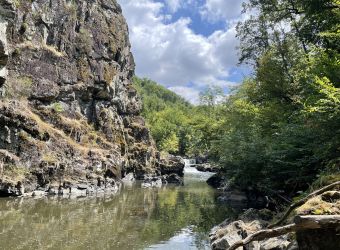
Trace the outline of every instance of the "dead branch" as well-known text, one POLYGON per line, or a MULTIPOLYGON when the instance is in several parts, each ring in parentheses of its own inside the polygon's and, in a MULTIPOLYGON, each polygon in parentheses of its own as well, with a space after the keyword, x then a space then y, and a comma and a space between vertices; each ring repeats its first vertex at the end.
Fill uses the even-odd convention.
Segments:
POLYGON ((287 218, 294 209, 304 204, 310 199, 314 197, 332 189, 335 187, 340 185, 340 181, 338 181, 331 184, 320 189, 315 191, 304 198, 290 205, 288 209, 280 220, 273 224, 268 226, 268 228, 273 228, 278 226, 287 219, 287 218))
POLYGON ((230 246, 227 250, 235 250, 240 247, 244 246, 254 241, 260 241, 293 232, 301 231, 309 229, 332 228, 340 225, 340 215, 325 215, 315 216, 311 215, 309 216, 296 216, 294 220, 294 224, 292 224, 272 229, 261 230, 249 236, 245 239, 237 242, 230 246))
POLYGON ((261 230, 249 236, 245 239, 237 242, 232 245, 227 249, 230 250, 235 250, 240 247, 244 246, 254 241, 260 241, 264 240, 268 238, 271 238, 286 234, 290 232, 296 231, 295 230, 296 226, 295 224, 291 224, 289 225, 273 229, 263 230, 261 230))

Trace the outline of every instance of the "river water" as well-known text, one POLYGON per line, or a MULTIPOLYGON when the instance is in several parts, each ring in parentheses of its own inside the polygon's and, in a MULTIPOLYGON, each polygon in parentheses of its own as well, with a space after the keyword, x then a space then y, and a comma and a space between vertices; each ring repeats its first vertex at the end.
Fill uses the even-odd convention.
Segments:
POLYGON ((52 197, 48 198, 32 199, 22 198, 18 199, 0 199, 0 249, 45 249, 111 249, 115 250, 150 249, 186 249, 209 249, 208 234, 212 227, 232 215, 232 211, 224 205, 217 203, 215 199, 215 190, 208 186, 204 181, 212 174, 199 172, 195 169, 187 165, 185 169, 184 187, 169 186, 158 189, 143 189, 136 185, 123 187, 117 194, 108 196, 72 199, 52 197))

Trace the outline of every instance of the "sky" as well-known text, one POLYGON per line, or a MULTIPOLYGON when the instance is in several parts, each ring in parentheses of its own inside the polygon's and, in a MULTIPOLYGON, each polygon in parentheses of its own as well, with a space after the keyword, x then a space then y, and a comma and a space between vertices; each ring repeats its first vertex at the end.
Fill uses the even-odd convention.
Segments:
POLYGON ((242 6, 242 0, 118 0, 129 25, 130 39, 136 64, 136 75, 140 77, 147 77, 175 92, 194 104, 199 103, 199 93, 211 85, 221 86, 227 92, 229 87, 240 83, 244 77, 249 74, 249 70, 242 66, 238 66, 238 41, 236 37, 236 22, 243 18, 241 14, 242 6))

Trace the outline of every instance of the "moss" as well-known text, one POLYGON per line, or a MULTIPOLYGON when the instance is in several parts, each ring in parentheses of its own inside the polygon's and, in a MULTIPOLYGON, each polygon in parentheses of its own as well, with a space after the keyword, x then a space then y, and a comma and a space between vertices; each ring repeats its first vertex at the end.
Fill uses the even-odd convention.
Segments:
POLYGON ((12 165, 6 165, 8 166, 4 166, 3 174, 2 178, 7 181, 14 183, 17 183, 18 181, 22 181, 29 172, 26 168, 20 166, 12 165))
POLYGON ((315 209, 313 212, 314 215, 320 215, 325 214, 325 211, 324 211, 320 209, 315 209))
POLYGON ((38 47, 35 43, 34 45, 31 41, 25 41, 25 42, 18 44, 17 48, 20 49, 27 49, 34 50, 38 51, 39 49, 39 45, 38 47))
POLYGON ((87 59, 81 58, 82 59, 78 60, 78 77, 81 81, 86 82, 90 79, 91 79, 92 75, 91 76, 89 66, 88 64, 86 60, 87 59))
POLYGON ((20 50, 19 48, 15 48, 13 52, 12 53, 12 57, 20 56, 21 51, 20 50))
POLYGON ((19 33, 23 35, 27 30, 29 26, 28 25, 27 23, 22 23, 21 27, 20 28, 19 33))
POLYGON ((64 109, 61 103, 57 102, 56 103, 52 103, 51 105, 51 109, 55 111, 56 113, 60 113, 64 112, 64 109))
POLYGON ((330 184, 335 182, 340 181, 340 172, 336 171, 335 171, 332 173, 331 173, 327 171, 328 172, 326 172, 319 176, 317 180, 313 182, 313 183, 311 186, 311 190, 316 190, 324 186, 326 186, 330 184))
POLYGON ((90 131, 85 135, 84 136, 82 140, 82 144, 85 146, 90 147, 94 146, 93 147, 97 145, 97 141, 99 136, 96 131, 90 131))
POLYGON ((14 0, 13 3, 16 8, 23 8, 27 6, 27 4, 31 4, 34 0, 14 0))
POLYGON ((75 0, 69 0, 64 3, 64 7, 65 9, 70 15, 72 19, 76 20, 77 14, 77 6, 75 0))
POLYGON ((104 79, 106 83, 106 84, 110 85, 114 77, 117 73, 116 69, 110 65, 111 66, 105 66, 104 69, 104 79))
POLYGON ((44 154, 42 157, 42 161, 46 162, 47 163, 54 163, 58 162, 58 160, 56 156, 50 153, 46 153, 48 154, 44 154))
POLYGON ((78 47, 84 52, 88 54, 92 51, 93 44, 92 35, 87 29, 83 28, 81 28, 78 35, 78 47))
POLYGON ((29 134, 26 132, 22 130, 22 132, 21 130, 18 134, 18 138, 24 141, 28 141, 29 139, 29 134))
POLYGON ((23 76, 15 79, 10 80, 7 84, 6 82, 6 97, 13 98, 26 98, 30 96, 32 89, 33 79, 29 76, 23 76))
POLYGON ((338 199, 331 200, 327 201, 323 200, 322 197, 324 195, 328 195, 326 194, 332 195, 333 191, 332 191, 324 193, 322 196, 319 196, 316 197, 311 199, 303 205, 296 210, 296 213, 301 215, 305 215, 309 214, 314 215, 319 215, 340 214, 340 200, 338 199))
POLYGON ((114 54, 116 54, 117 50, 117 45, 113 42, 111 41, 109 45, 110 52, 114 54))

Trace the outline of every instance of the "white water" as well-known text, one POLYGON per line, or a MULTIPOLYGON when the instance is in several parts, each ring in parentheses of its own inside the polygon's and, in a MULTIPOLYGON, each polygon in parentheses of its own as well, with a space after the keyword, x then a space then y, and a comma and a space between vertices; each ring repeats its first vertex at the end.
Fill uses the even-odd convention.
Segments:
POLYGON ((185 164, 184 173, 185 183, 187 179, 188 180, 193 180, 205 181, 211 177, 215 173, 203 172, 199 171, 194 167, 192 166, 196 164, 196 160, 194 159, 184 159, 185 164))
POLYGON ((186 166, 188 166, 196 164, 196 159, 184 159, 185 165, 186 166))

